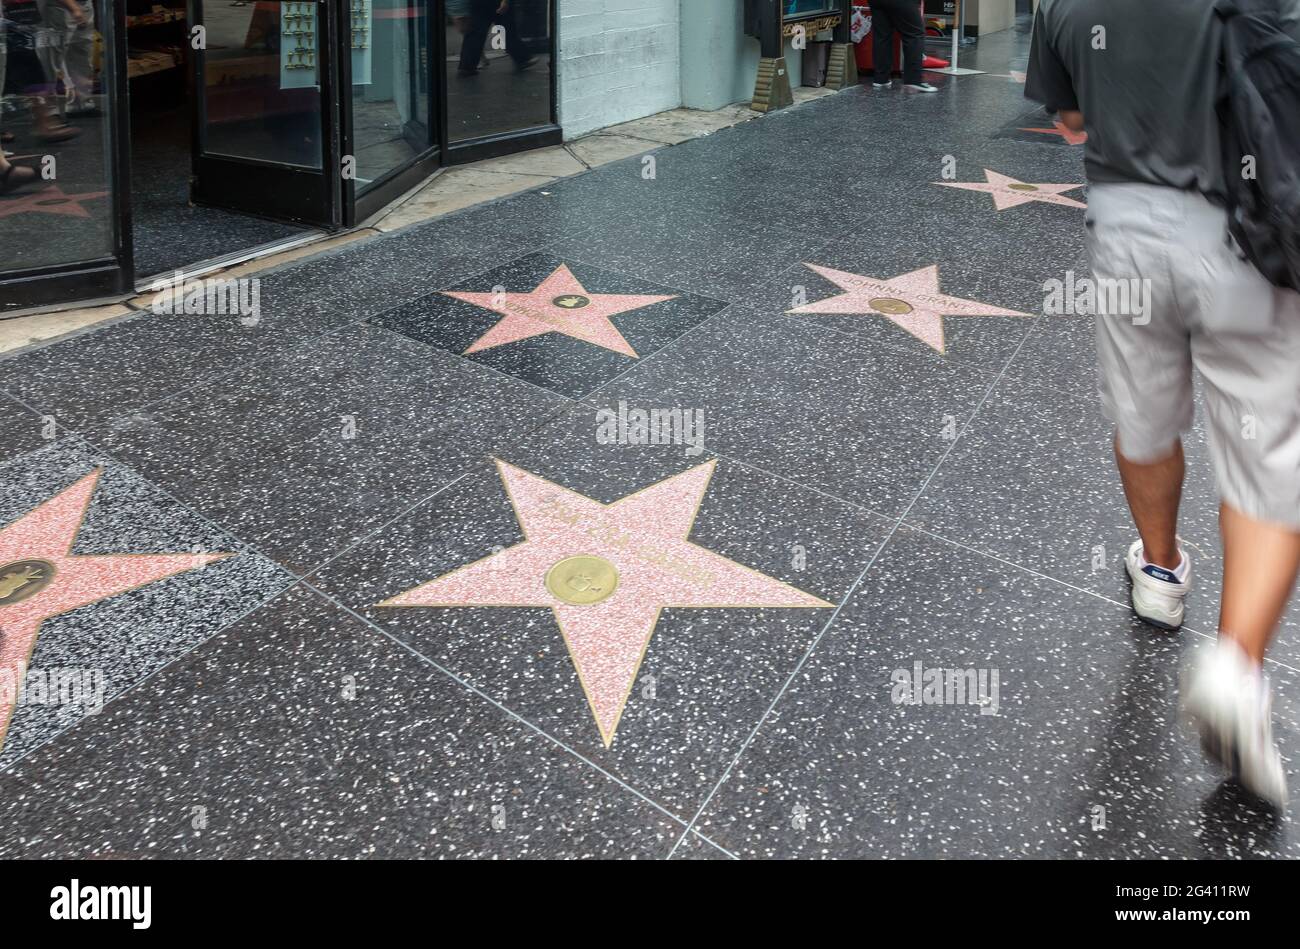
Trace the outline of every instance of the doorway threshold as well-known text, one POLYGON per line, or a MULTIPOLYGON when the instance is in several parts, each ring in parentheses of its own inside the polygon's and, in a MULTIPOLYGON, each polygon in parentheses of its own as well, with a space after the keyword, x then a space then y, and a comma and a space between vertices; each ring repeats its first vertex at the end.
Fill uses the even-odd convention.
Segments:
POLYGON ((155 292, 180 281, 194 280, 215 272, 225 270, 249 262, 300 248, 333 237, 340 236, 340 232, 329 232, 322 230, 312 230, 304 233, 228 253, 189 265, 182 269, 165 272, 136 280, 135 293, 155 292))

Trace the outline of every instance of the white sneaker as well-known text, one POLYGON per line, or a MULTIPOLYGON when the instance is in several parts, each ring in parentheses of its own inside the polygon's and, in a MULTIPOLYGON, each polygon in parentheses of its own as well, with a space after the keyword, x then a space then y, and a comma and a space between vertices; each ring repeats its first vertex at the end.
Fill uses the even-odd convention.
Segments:
POLYGON ((1131 599, 1134 612, 1145 622, 1166 630, 1177 630, 1182 624, 1184 616, 1184 600, 1191 586, 1191 564, 1186 552, 1180 549, 1183 563, 1179 568, 1181 579, 1173 572, 1158 566, 1144 563, 1142 542, 1140 538, 1130 546, 1125 561, 1126 570, 1132 582, 1131 599))
POLYGON ((1233 774, 1245 788, 1280 810, 1285 807, 1287 795, 1285 771, 1271 733, 1271 698, 1267 678, 1253 666, 1236 642, 1221 638, 1215 647, 1198 650, 1183 676, 1180 690, 1183 715, 1199 729, 1203 750, 1233 774))
POLYGON ((938 93, 938 87, 925 82, 914 84, 904 84, 903 88, 905 91, 917 93, 938 93))
POLYGON ((879 90, 884 89, 888 89, 892 87, 892 82, 886 82, 882 83, 878 82, 872 82, 873 89, 879 90))

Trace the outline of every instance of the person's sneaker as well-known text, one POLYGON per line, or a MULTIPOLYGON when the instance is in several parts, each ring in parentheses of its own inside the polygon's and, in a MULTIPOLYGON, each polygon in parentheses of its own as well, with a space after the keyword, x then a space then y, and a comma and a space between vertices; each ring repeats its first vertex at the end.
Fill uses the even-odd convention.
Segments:
POLYGON ((882 82, 872 82, 873 89, 880 90, 892 88, 892 81, 882 82))
POLYGON ((938 87, 925 82, 913 84, 904 84, 903 89, 908 92, 919 93, 938 93, 938 87))
POLYGON ((1285 770, 1273 740, 1271 728, 1271 701, 1268 680, 1249 660, 1239 646, 1231 640, 1222 637, 1216 646, 1198 649, 1183 675, 1180 692, 1183 715, 1199 731, 1204 751, 1231 772, 1245 788, 1280 810, 1285 807, 1287 795, 1285 770))
POLYGON ((1147 563, 1143 555, 1143 547, 1140 538, 1130 546, 1125 561, 1126 569, 1132 583, 1131 600, 1134 611, 1142 620, 1161 629, 1176 630, 1182 625, 1184 614, 1184 601, 1190 589, 1191 577, 1190 559, 1181 548, 1182 562, 1175 571, 1147 563))

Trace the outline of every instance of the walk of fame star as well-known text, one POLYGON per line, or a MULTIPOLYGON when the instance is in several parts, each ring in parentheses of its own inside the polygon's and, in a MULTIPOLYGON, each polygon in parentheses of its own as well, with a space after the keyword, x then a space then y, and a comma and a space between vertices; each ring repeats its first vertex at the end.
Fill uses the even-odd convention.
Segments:
POLYGON ((1088 137, 1086 132, 1076 132, 1068 128, 1059 120, 1053 120, 1053 128, 1021 128, 1019 131, 1059 136, 1072 145, 1078 145, 1086 143, 1088 137))
POLYGON ((1001 316, 1026 317, 1030 314, 942 294, 939 289, 938 266, 932 265, 887 280, 862 276, 805 262, 807 267, 843 289, 845 293, 801 306, 786 312, 795 313, 851 314, 884 316, 896 325, 942 354, 946 347, 943 322, 943 316, 1001 316))
POLYGON ((103 469, 97 469, 0 530, 0 742, 1 748, 17 702, 20 685, 44 620, 205 565, 231 554, 134 554, 76 555, 71 552, 103 469))
POLYGON ((1033 202, 1039 202, 1086 209, 1087 205, 1074 199, 1062 196, 1062 192, 1080 188, 1083 184, 1045 183, 1028 183, 984 168, 986 182, 932 182, 939 185, 960 189, 990 193, 998 211, 1033 202))
POLYGON ((380 607, 549 607, 553 611, 604 744, 609 748, 663 608, 829 608, 832 604, 697 545, 688 539, 716 463, 705 463, 606 505, 499 460, 496 466, 526 540, 382 602, 380 607))
POLYGON ((673 299, 675 295, 594 294, 587 291, 566 265, 561 265, 534 290, 527 293, 483 293, 444 291, 444 295, 496 312, 505 317, 464 351, 465 355, 554 331, 636 359, 638 355, 611 321, 611 317, 673 299))
POLYGON ((83 207, 81 202, 105 196, 108 191, 82 193, 73 195, 65 192, 57 185, 52 185, 39 191, 20 192, 16 197, 0 200, 0 219, 24 212, 63 215, 84 218, 88 218, 92 215, 83 207))

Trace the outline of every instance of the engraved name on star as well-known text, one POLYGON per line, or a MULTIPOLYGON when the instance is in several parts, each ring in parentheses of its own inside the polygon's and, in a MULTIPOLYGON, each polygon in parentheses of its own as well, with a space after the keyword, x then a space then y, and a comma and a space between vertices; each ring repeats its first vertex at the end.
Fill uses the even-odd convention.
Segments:
POLYGON ((0 530, 0 749, 20 695, 22 682, 44 620, 206 565, 231 554, 134 554, 75 555, 71 552, 103 469, 97 469, 0 530))
POLYGON ((985 182, 953 182, 941 181, 932 183, 947 187, 987 193, 992 196, 996 210, 1000 211, 1034 202, 1046 203, 1075 208, 1086 209, 1087 204, 1065 196, 1061 193, 1082 187, 1082 183, 1030 183, 984 168, 985 182))
POLYGON ((942 294, 939 289, 938 265, 932 265, 889 279, 872 278, 808 263, 807 267, 843 289, 844 293, 800 306, 787 312, 792 313, 853 314, 882 316, 943 355, 946 349, 943 316, 993 316, 1026 317, 1030 314, 942 294))
POLYGON ((526 540, 382 602, 380 607, 548 607, 552 610, 604 745, 610 747, 663 608, 824 608, 832 604, 697 545, 688 539, 716 463, 702 464, 606 505, 499 460, 496 466, 526 540))
POLYGON ((443 291, 444 295, 500 314, 503 318, 471 345, 465 355, 548 333, 560 333, 632 358, 637 358, 637 353, 611 321, 611 317, 674 299, 676 295, 599 294, 588 292, 566 265, 561 265, 534 290, 526 293, 443 291))

